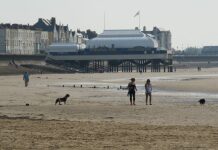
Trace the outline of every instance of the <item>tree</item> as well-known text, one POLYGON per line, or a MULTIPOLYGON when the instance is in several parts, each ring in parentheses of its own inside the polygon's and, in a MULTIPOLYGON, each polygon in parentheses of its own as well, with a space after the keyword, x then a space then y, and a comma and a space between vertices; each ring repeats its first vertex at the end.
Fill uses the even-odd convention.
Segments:
POLYGON ((86 32, 89 40, 90 39, 97 37, 97 33, 95 31, 91 31, 89 28, 86 32))
POLYGON ((85 31, 81 31, 80 29, 77 29, 77 33, 79 33, 83 35, 83 37, 87 37, 87 35, 85 31))
POLYGON ((79 29, 77 29, 77 33, 79 33, 83 35, 83 37, 90 39, 92 39, 96 37, 97 37, 97 35, 96 31, 93 31, 89 29, 85 30, 87 31, 82 31, 79 29))

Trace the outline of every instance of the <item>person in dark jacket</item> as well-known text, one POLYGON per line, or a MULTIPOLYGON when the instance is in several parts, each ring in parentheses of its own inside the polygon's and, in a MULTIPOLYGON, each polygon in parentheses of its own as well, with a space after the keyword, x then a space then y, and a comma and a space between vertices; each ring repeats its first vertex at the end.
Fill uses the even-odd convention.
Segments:
POLYGON ((130 105, 135 105, 135 93, 137 90, 135 82, 135 78, 131 78, 131 80, 130 78, 131 82, 129 82, 128 87, 128 93, 130 97, 130 105))

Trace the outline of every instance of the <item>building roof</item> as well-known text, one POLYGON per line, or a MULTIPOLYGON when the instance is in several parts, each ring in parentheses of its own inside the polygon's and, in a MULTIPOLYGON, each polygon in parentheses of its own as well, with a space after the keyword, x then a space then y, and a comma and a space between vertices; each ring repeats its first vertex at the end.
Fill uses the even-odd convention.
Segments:
POLYGON ((53 32, 55 27, 58 32, 62 27, 65 33, 66 32, 68 31, 68 24, 67 26, 61 25, 57 25, 56 23, 56 19, 54 18, 49 19, 51 20, 47 19, 39 18, 37 23, 36 23, 33 25, 34 27, 42 30, 45 31, 53 32))
POLYGON ((166 29, 162 28, 158 28, 160 32, 161 30, 161 32, 168 31, 166 29))
POLYGON ((21 29, 32 30, 36 30, 36 28, 30 25, 15 24, 8 24, 10 23, 6 24, 0 24, 0 29, 21 29))
POLYGON ((116 37, 118 38, 121 37, 119 38, 124 37, 143 37, 143 33, 138 30, 104 30, 103 33, 99 34, 98 37, 103 38, 109 38, 116 37))
POLYGON ((104 30, 104 32, 99 35, 95 38, 91 39, 92 40, 87 41, 87 47, 90 48, 106 47, 109 48, 135 48, 133 47, 157 48, 158 46, 157 41, 149 36, 143 33, 138 30, 104 30))
POLYGON ((218 51, 218 46, 204 46, 202 50, 202 52, 211 51, 218 51))
POLYGON ((48 26, 50 26, 51 25, 50 20, 46 19, 44 19, 42 18, 43 23, 47 25, 48 26))

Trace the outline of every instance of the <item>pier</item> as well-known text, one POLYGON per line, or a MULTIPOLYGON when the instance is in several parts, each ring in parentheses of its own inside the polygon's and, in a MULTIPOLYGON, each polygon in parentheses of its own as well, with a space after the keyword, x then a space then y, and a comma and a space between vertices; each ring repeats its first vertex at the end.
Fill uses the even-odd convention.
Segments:
POLYGON ((51 64, 60 65, 61 65, 68 68, 69 69, 76 69, 80 72, 113 72, 146 72, 150 70, 150 72, 173 72, 172 58, 172 54, 162 53, 156 53, 152 54, 134 54, 128 55, 130 54, 108 55, 104 54, 104 55, 54 55, 48 55, 46 59, 46 62, 51 64))

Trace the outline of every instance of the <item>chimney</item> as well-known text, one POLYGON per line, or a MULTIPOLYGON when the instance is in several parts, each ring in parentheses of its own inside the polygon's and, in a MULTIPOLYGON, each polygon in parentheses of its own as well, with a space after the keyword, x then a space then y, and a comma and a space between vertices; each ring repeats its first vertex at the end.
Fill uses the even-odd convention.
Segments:
POLYGON ((56 25, 56 18, 54 17, 52 17, 51 20, 50 20, 52 25, 56 25))
POLYGON ((145 33, 146 29, 146 26, 143 26, 143 30, 145 33))

